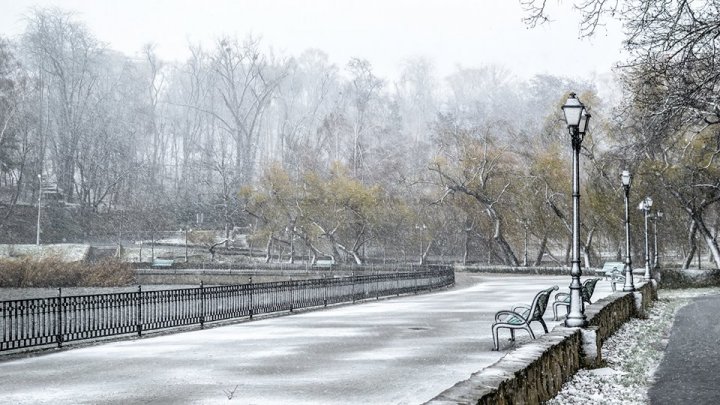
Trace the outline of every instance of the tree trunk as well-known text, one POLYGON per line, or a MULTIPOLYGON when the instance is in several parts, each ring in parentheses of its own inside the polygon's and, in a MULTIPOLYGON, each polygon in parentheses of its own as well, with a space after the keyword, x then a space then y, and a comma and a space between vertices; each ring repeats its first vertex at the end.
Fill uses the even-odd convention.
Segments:
POLYGON ((493 238, 500 248, 503 256, 503 260, 504 264, 517 267, 519 264, 518 260, 511 247, 507 242, 504 237, 502 233, 502 223, 501 219, 495 210, 491 208, 487 209, 489 215, 493 218, 495 225, 495 230, 493 238))
POLYGON ((546 249, 547 245, 548 238, 547 234, 544 234, 542 239, 538 253, 535 261, 533 265, 537 267, 541 265, 544 253, 546 249))
POLYGON ((272 255, 271 251, 272 249, 273 234, 271 233, 268 238, 266 245, 266 254, 265 263, 269 263, 271 261, 272 255))
POLYGON ((430 239, 422 254, 421 261, 421 263, 419 264, 423 265, 427 264, 427 258, 431 247, 433 243, 433 239, 430 239))
POLYGON ((695 219, 698 223, 698 229, 703 237, 711 253, 711 256, 717 270, 720 261, 720 249, 718 248, 718 244, 711 231, 706 225, 702 218, 699 217, 695 219))
POLYGON ((591 257, 594 256, 591 251, 592 247, 592 241, 594 234, 595 228, 592 228, 588 233, 585 245, 583 247, 583 252, 585 264, 585 268, 589 268, 593 266, 591 266, 591 257))
POLYGON ((688 235, 688 240, 689 250, 683 261, 682 268, 683 270, 687 270, 692 262, 694 256, 697 249, 695 237, 697 232, 697 225, 695 221, 691 221, 689 230, 688 235))
POLYGON ((469 253, 470 234, 470 230, 466 228, 465 231, 463 258, 462 263, 464 264, 462 265, 467 265, 467 261, 469 253))
POLYGON ((573 241, 572 239, 572 235, 571 235, 566 246, 566 249, 564 257, 564 262, 566 265, 570 265, 573 241))

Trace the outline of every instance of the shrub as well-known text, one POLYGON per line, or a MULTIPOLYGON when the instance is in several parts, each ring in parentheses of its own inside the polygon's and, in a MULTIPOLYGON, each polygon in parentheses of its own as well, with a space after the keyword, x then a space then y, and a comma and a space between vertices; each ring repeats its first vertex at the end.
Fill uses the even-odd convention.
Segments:
POLYGON ((127 285, 133 282, 134 274, 131 266, 116 259, 105 259, 94 263, 80 262, 67 263, 54 258, 38 260, 29 258, 20 260, 4 259, 0 260, 0 287, 71 287, 82 286, 87 287, 94 286, 101 287, 120 286, 127 285))
POLYGON ((697 271, 697 270, 663 269, 654 276, 658 281, 661 288, 673 289, 686 288, 702 288, 707 287, 720 286, 720 270, 714 269, 697 271))
POLYGON ((214 231, 208 231, 195 230, 188 232, 187 237, 188 241, 192 244, 199 245, 210 245, 214 244, 216 239, 214 231))

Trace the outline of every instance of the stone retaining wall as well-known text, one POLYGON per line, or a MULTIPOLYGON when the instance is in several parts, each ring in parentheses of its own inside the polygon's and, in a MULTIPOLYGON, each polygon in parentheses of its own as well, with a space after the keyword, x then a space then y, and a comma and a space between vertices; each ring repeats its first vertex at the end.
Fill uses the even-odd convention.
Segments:
POLYGON ((600 362, 600 348, 603 342, 632 317, 643 316, 644 310, 650 306, 656 297, 656 285, 651 282, 637 285, 638 292, 633 293, 617 292, 587 307, 585 312, 589 326, 585 328, 569 328, 559 325, 550 332, 529 343, 525 344, 510 352, 496 363, 472 375, 468 380, 458 383, 427 403, 431 404, 500 404, 538 404, 554 397, 561 388, 563 383, 571 378, 582 366, 591 367, 600 362))

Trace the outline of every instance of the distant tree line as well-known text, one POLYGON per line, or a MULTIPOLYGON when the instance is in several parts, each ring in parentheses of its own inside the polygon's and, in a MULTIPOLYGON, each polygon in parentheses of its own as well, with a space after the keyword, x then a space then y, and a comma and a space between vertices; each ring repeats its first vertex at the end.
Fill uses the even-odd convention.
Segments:
MULTIPOLYGON (((119 239, 134 232, 196 227, 222 229, 228 239, 236 227, 250 230, 252 242, 266 250, 267 259, 328 256, 357 263, 373 260, 449 260, 511 265, 568 264, 571 244, 570 143, 559 108, 573 90, 592 111, 591 129, 582 146, 582 241, 586 266, 597 266, 602 259, 624 254, 623 201, 619 173, 626 168, 633 172, 632 204, 651 194, 666 215, 659 225, 662 251, 679 255, 687 265, 697 253, 699 237, 703 239, 718 263, 717 234, 720 178, 716 156, 720 149, 715 82, 711 82, 715 55, 680 46, 662 65, 638 59, 619 76, 583 81, 543 74, 523 81, 497 66, 458 68, 444 79, 437 78, 430 61, 420 58, 408 60, 393 83, 375 75, 370 62, 355 57, 344 66, 333 65, 321 50, 309 50, 298 56, 281 56, 266 50, 257 38, 220 37, 212 46, 190 45, 191 57, 182 63, 166 63, 158 58, 151 44, 132 57, 110 50, 70 13, 56 9, 37 9, 28 14, 24 35, 0 43, 0 234, 21 226, 32 229, 33 223, 18 224, 19 207, 37 203, 42 184, 56 184, 66 207, 77 212, 70 224, 85 239, 110 234, 119 239), (689 52, 688 60, 674 61, 678 53, 689 52)), ((659 39, 640 26, 627 43, 641 55, 659 39)), ((633 207, 634 263, 642 263, 643 217, 633 207)))

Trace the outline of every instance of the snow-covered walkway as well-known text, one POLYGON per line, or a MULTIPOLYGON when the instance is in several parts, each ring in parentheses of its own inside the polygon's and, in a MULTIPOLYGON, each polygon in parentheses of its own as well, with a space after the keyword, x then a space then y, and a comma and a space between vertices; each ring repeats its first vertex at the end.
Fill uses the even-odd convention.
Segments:
MULTIPOLYGON (((492 352, 491 324, 495 312, 518 303, 529 303, 538 290, 556 285, 565 292, 570 281, 568 276, 499 276, 471 275, 478 283, 471 286, 424 295, 396 298, 183 333, 101 344, 32 357, 0 362, 0 402, 16 404, 179 403, 215 403, 229 401, 240 404, 330 404, 341 403, 416 404, 429 400, 445 389, 498 360, 505 352, 492 352)), ((600 281, 593 298, 598 299, 611 293, 610 282, 600 281)), ((555 326, 550 309, 545 318, 549 328, 555 326)), ((528 339, 519 331, 520 342, 528 339)))
MULTIPOLYGON (((593 370, 580 370, 573 379, 564 385, 562 391, 547 405, 604 405, 608 404, 627 405, 649 404, 648 392, 653 384, 655 371, 663 359, 664 351, 671 333, 676 312, 693 298, 708 295, 720 296, 720 289, 716 288, 709 289, 659 290, 659 299, 648 313, 648 320, 634 319, 628 322, 603 345, 602 356, 607 363, 606 367, 593 370)), ((677 402, 658 401, 664 403, 683 403, 677 402)), ((672 363, 666 366, 672 368, 672 363)))

